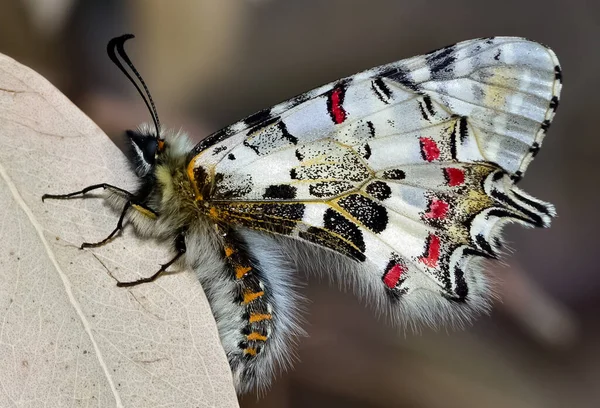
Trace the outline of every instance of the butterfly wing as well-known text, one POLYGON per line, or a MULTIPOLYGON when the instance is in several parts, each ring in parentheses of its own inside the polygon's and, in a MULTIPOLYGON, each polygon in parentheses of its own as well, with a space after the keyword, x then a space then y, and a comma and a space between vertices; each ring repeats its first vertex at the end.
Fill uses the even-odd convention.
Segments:
POLYGON ((545 46, 519 38, 498 37, 463 42, 431 53, 375 68, 324 86, 263 111, 218 132, 197 145, 190 156, 188 172, 217 219, 247 228, 290 236, 324 247, 363 263, 379 283, 392 299, 410 298, 411 293, 426 294, 437 303, 441 298, 456 303, 481 303, 487 283, 476 265, 481 256, 495 258, 500 248, 500 227, 509 220, 531 226, 547 227, 554 212, 552 206, 534 198, 515 187, 540 146, 557 107, 562 75, 555 54, 545 46))

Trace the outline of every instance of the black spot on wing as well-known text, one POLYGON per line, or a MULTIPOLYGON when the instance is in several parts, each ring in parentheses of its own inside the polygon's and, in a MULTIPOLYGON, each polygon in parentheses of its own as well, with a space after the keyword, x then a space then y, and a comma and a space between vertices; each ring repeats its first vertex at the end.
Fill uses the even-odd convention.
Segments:
POLYGON ((198 143, 190 152, 187 157, 188 161, 203 151, 212 146, 224 140, 233 135, 233 130, 231 126, 229 126, 218 131, 210 135, 198 143))
POLYGON ((372 181, 364 190, 371 196, 379 201, 383 201, 390 197, 391 197, 391 189, 388 184, 382 181, 372 181))
POLYGON ((367 124, 370 138, 374 138, 376 134, 373 122, 369 121, 367 121, 367 124))
POLYGON ((291 99, 290 98, 290 103, 288 109, 290 109, 311 99, 315 96, 308 92, 303 94, 298 95, 291 99))
POLYGON ((562 71, 560 66, 558 65, 556 65, 554 69, 555 73, 555 79, 560 82, 562 83, 562 71))
POLYGON ((244 140, 243 145, 250 148, 258 155, 262 154, 261 153, 261 152, 258 145, 252 144, 249 143, 248 140, 244 140))
POLYGON ((549 216, 550 216, 551 212, 547 205, 544 204, 536 201, 534 201, 524 196, 517 191, 513 191, 513 194, 519 199, 527 204, 531 206, 540 212, 549 216))
POLYGON ((491 259, 496 259, 491 257, 490 257, 487 253, 477 248, 467 247, 468 248, 463 249, 463 256, 467 257, 470 256, 474 256, 486 258, 491 259))
POLYGON ((313 196, 320 198, 330 197, 339 195, 345 192, 350 191, 355 188, 352 183, 344 181, 329 181, 327 182, 320 182, 309 185, 309 193, 313 196))
POLYGON ((497 171, 493 173, 492 179, 495 183, 496 182, 502 179, 506 173, 502 171, 497 171))
POLYGON ((366 160, 368 160, 371 156, 372 153, 370 145, 367 143, 365 144, 364 144, 362 148, 363 152, 363 158, 366 160))
POLYGON ((249 127, 253 127, 263 123, 271 119, 272 119, 271 113, 271 109, 269 107, 268 109, 264 109, 253 114, 249 116, 243 120, 243 123, 249 127))
POLYGON ((545 132, 547 132, 551 124, 550 120, 547 120, 547 119, 543 121, 541 125, 541 130, 545 132))
POLYGON ((421 114, 421 115, 425 121, 426 120, 429 121, 429 119, 426 113, 422 102, 420 100, 418 103, 421 114))
POLYGON ((524 207, 517 203, 513 200, 506 194, 502 192, 496 190, 492 190, 490 195, 495 199, 500 202, 504 204, 510 208, 515 210, 523 214, 528 218, 524 218, 529 223, 539 227, 544 227, 544 222, 540 215, 533 212, 524 207))
POLYGON ((261 122, 250 128, 250 129, 247 134, 250 135, 259 132, 264 129, 278 122, 281 119, 278 117, 269 117, 268 119, 261 122))
POLYGON ((441 79, 449 76, 453 69, 453 65, 456 60, 455 52, 457 48, 453 45, 431 53, 426 56, 427 64, 430 70, 432 79, 441 79))
POLYGON ((515 174, 511 175, 511 179, 515 184, 519 182, 522 179, 523 175, 522 171, 518 170, 520 171, 515 172, 515 174))
POLYGON ((397 82, 409 89, 418 92, 420 89, 418 85, 411 79, 410 72, 406 70, 398 65, 394 65, 381 73, 381 76, 388 78, 397 82))
POLYGON ((296 187, 286 184, 280 184, 278 185, 271 185, 266 188, 262 198, 269 199, 267 198, 278 199, 295 199, 297 191, 296 187))
POLYGON ((379 100, 384 103, 388 104, 391 97, 391 91, 382 78, 380 76, 371 82, 371 88, 379 100))
POLYGON ((461 143, 464 143, 468 135, 468 127, 467 118, 465 117, 460 117, 458 125, 459 125, 459 131, 460 139, 461 143))
MULTIPOLYGON (((467 121, 466 117, 459 117, 457 121, 454 126, 450 135, 450 145, 451 157, 455 160, 457 160, 457 143, 458 145, 457 137, 457 133, 459 134, 460 144, 464 143, 468 135, 467 121)), ((457 116, 454 117, 457 118, 457 116)))
POLYGON ((248 133, 248 137, 243 142, 244 146, 251 148, 257 155, 262 156, 270 154, 275 151, 298 143, 298 139, 294 136, 290 134, 285 123, 281 121, 279 117, 274 117, 252 128, 248 133))
POLYGON ((430 121, 431 117, 435 116, 436 112, 434 108, 433 109, 433 104, 431 99, 429 96, 425 95, 422 100, 423 101, 419 100, 418 102, 421 113, 422 116, 425 120, 430 121))
POLYGON ((212 154, 215 155, 216 155, 226 150, 227 150, 227 146, 220 146, 214 149, 212 154))
POLYGON ((551 108, 555 113, 557 109, 559 104, 559 100, 557 96, 553 96, 550 102, 549 106, 550 110, 551 108))
POLYGON ((385 179, 397 180, 401 180, 405 179, 406 175, 404 171, 399 169, 389 169, 391 170, 387 170, 382 173, 382 177, 385 179))
POLYGON ((231 154, 227 154, 229 155, 227 156, 229 160, 234 160, 236 159, 234 154, 230 153, 231 154))
POLYGON ((489 243, 485 238, 483 234, 477 234, 475 238, 477 244, 479 248, 488 254, 490 258, 497 258, 497 256, 489 243))
POLYGON ((456 160, 457 158, 457 142, 456 138, 457 128, 457 124, 455 124, 452 129, 452 131, 450 135, 450 140, 449 142, 450 146, 450 150, 452 159, 456 160))
POLYGON ((454 272, 455 282, 454 294, 458 297, 452 297, 451 300, 459 302, 466 302, 469 291, 468 285, 465 279, 463 270, 457 267, 454 272))
POLYGON ((352 194, 338 200, 337 204, 363 225, 375 233, 379 233, 385 230, 389 221, 388 216, 387 209, 371 199, 360 194, 352 194))
POLYGON ((289 133, 287 126, 283 121, 280 121, 278 125, 283 137, 288 140, 291 144, 297 145, 298 141, 297 137, 296 137, 289 133))
POLYGON ((529 150, 530 154, 531 152, 532 157, 534 157, 539 153, 540 147, 538 142, 534 142, 531 146, 529 150))
POLYGON ((365 251, 365 244, 362 232, 358 226, 338 212, 330 208, 325 211, 323 219, 325 229, 338 235, 350 243, 362 253, 365 251))
POLYGON ((425 104, 426 109, 430 116, 435 116, 436 112, 433 107, 432 101, 430 97, 427 95, 426 94, 423 98, 423 101, 425 104))

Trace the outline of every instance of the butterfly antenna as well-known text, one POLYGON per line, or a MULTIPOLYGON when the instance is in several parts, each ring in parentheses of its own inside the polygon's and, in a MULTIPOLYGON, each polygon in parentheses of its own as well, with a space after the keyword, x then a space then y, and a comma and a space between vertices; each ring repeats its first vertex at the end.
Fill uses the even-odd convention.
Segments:
POLYGON ((125 34, 110 40, 107 46, 107 52, 109 57, 112 61, 126 76, 135 87, 140 95, 143 99, 152 117, 156 130, 156 135, 157 139, 160 139, 160 123, 155 105, 148 88, 145 82, 127 55, 124 49, 124 43, 128 40, 135 37, 133 34, 125 34), (121 58, 129 67, 141 84, 145 92, 142 91, 136 82, 127 71, 117 56, 117 52, 121 58))

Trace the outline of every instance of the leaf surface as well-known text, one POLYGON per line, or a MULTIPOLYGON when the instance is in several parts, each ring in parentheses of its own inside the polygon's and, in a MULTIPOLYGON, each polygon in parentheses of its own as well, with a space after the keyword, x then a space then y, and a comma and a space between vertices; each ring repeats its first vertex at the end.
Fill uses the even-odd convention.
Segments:
POLYGON ((220 344, 214 320, 201 286, 192 271, 181 271, 163 276, 154 283, 130 288, 117 288, 114 279, 129 280, 150 275, 174 254, 165 244, 137 239, 130 226, 118 237, 101 248, 80 250, 79 246, 83 241, 95 242, 107 236, 117 223, 118 215, 99 198, 41 201, 42 194, 71 192, 92 184, 106 182, 126 188, 135 187, 134 177, 124 156, 96 125, 45 79, 30 69, 0 54, 0 326, 0 407, 70 406, 119 407, 238 407, 227 360, 220 344))

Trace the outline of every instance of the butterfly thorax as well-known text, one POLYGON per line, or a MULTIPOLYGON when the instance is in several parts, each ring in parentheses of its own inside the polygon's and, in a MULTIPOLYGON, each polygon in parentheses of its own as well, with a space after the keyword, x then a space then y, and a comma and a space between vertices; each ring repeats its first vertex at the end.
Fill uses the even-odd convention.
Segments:
POLYGON ((144 228, 144 222, 134 222, 140 229, 148 231, 147 235, 158 236, 168 235, 165 231, 176 231, 199 222, 206 223, 210 210, 206 201, 198 194, 197 185, 188 175, 187 166, 187 154, 191 148, 191 144, 186 134, 163 132, 164 144, 152 154, 152 148, 147 147, 154 135, 143 127, 137 132, 129 134, 133 146, 133 150, 130 155, 140 181, 140 185, 134 195, 137 202, 155 211, 157 218, 153 228, 144 228))

